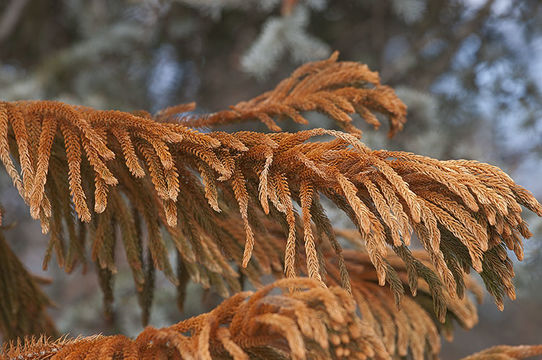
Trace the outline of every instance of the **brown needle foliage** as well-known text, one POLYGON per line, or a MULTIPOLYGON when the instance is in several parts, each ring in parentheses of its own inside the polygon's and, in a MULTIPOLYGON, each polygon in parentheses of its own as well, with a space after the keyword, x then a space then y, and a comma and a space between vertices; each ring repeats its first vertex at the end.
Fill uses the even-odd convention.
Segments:
POLYGON ((233 359, 237 360, 250 359, 359 359, 363 358, 390 359, 381 342, 369 326, 363 323, 355 314, 355 305, 348 293, 339 287, 321 288, 315 280, 305 279, 282 279, 255 292, 243 292, 235 294, 212 311, 162 329, 147 327, 134 341, 122 336, 96 336, 50 342, 42 338, 23 344, 8 344, 0 355, 1 360, 15 359, 21 356, 29 360, 80 358, 115 359, 233 359), (299 290, 291 293, 286 290, 292 286, 299 290))
MULTIPOLYGON (((415 269, 409 269, 399 256, 390 251, 385 258, 387 264, 397 276, 390 280, 390 288, 378 286, 378 278, 367 251, 363 250, 344 250, 345 267, 350 275, 352 296, 358 307, 362 319, 373 328, 374 332, 382 341, 389 355, 400 357, 410 355, 416 360, 422 360, 428 356, 437 356, 440 351, 440 335, 445 336, 447 340, 452 341, 454 322, 469 330, 478 322, 478 318, 475 305, 469 296, 459 297, 449 293, 438 278, 434 274, 434 269, 427 254, 423 251, 414 251, 412 255, 419 259, 415 269), (404 294, 404 287, 410 287, 410 294, 404 294)), ((328 249, 322 256, 326 271, 326 283, 333 286, 340 284, 341 274, 337 259, 328 249)), ((464 276, 465 288, 481 303, 483 296, 483 289, 469 276, 464 276)), ((350 231, 341 230, 336 232, 341 236, 355 238, 360 237, 350 231)))
MULTIPOLYGON (((362 319, 368 323, 383 342, 390 355, 402 357, 410 354, 414 360, 422 360, 427 357, 438 356, 441 348, 440 339, 442 333, 450 342, 453 337, 453 322, 458 322, 464 329, 470 329, 478 322, 478 318, 475 305, 467 295, 461 298, 449 293, 431 272, 432 267, 426 253, 418 251, 413 253, 420 261, 417 273, 413 275, 397 255, 389 254, 385 260, 398 273, 398 278, 393 280, 390 288, 380 287, 368 254, 362 251, 347 250, 344 254, 348 271, 351 277, 352 295, 359 308, 362 319), (401 296, 402 285, 407 286, 410 282, 411 296, 401 296)), ((481 302, 483 295, 482 289, 470 276, 464 278, 466 288, 481 302)), ((339 271, 335 264, 335 258, 327 262, 328 283, 335 284, 339 277, 339 271)))
MULTIPOLYGON (((300 112, 315 111, 323 113, 336 121, 341 128, 350 133, 361 135, 361 130, 352 124, 351 114, 356 113, 376 129, 382 125, 373 112, 381 113, 389 117, 390 127, 388 135, 391 137, 403 128, 406 118, 406 107, 396 96, 394 91, 390 87, 380 84, 380 79, 378 73, 370 71, 367 66, 352 62, 337 62, 338 52, 334 52, 328 60, 310 63, 300 67, 288 78, 279 83, 275 89, 260 95, 251 100, 242 102, 230 107, 230 110, 222 111, 199 118, 187 119, 183 124, 194 127, 214 127, 218 125, 257 119, 266 125, 272 131, 282 131, 273 118, 289 118, 300 124, 307 124, 308 120, 300 112)), ((171 108, 170 113, 176 108, 171 108)))
MULTIPOLYGON (((515 298, 512 263, 506 250, 512 250, 520 260, 523 256, 522 239, 531 235, 522 216, 522 205, 541 216, 542 207, 535 198, 496 167, 475 161, 459 160, 441 161, 410 153, 368 149, 361 141, 349 115, 356 112, 373 125, 379 125, 372 112, 381 112, 390 119, 390 135, 401 129, 405 118, 405 107, 390 89, 379 84, 378 76, 359 63, 337 62, 335 53, 330 59, 305 65, 271 91, 220 113, 177 121, 174 114, 195 108, 193 103, 160 111, 154 117, 143 111, 133 113, 99 110, 52 101, 0 102, 0 159, 34 218, 40 219, 43 231, 51 234, 44 260, 45 268, 54 252, 58 264, 70 273, 79 262, 86 267, 88 246, 91 260, 97 264, 108 314, 113 300, 112 279, 116 270, 116 243, 121 240, 131 269, 146 323, 151 305, 155 269, 159 269, 177 286, 181 308, 189 279, 215 289, 224 297, 241 290, 240 274, 259 288, 262 274, 294 278, 303 273, 323 287, 338 284, 351 293, 373 329, 389 353, 403 355, 410 350, 419 359, 424 352, 439 353, 438 330, 449 335, 447 312, 458 318, 460 323, 468 328, 476 321, 472 305, 464 296, 467 289, 479 293, 467 275, 474 268, 501 309, 504 295, 515 298), (318 128, 294 133, 220 132, 203 133, 190 128, 259 119, 275 130, 279 130, 273 118, 287 117, 304 123, 303 111, 321 111, 340 123, 349 133, 318 128), (324 196, 349 217, 360 235, 346 237, 352 246, 366 250, 345 253, 320 200, 324 196), (406 284, 416 298, 404 297, 404 313, 390 310, 401 300, 406 284), (414 233, 425 252, 411 252, 410 247, 414 233), (168 248, 177 254, 176 273, 169 261, 168 248), (370 264, 375 270, 358 272, 370 264), (414 339, 408 332, 424 335, 414 339), (390 289, 380 288, 388 282, 390 289)), ((300 336, 287 333, 285 344, 300 336)), ((272 319, 267 327, 280 327, 272 319)), ((295 348, 298 357, 302 350, 295 348)))
POLYGON ((530 358, 534 356, 542 354, 542 345, 538 345, 532 346, 524 345, 522 346, 495 346, 464 358, 462 360, 517 360, 530 358))

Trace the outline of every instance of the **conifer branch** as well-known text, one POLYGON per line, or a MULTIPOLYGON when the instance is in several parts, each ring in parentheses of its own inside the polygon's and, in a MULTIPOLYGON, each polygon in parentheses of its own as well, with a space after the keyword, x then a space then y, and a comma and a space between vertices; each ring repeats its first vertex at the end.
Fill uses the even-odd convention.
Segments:
MULTIPOLYGON (((412 256, 419 260, 409 265, 405 264, 400 257, 390 251, 385 258, 387 273, 391 279, 389 288, 379 286, 376 272, 366 251, 362 250, 345 250, 343 254, 347 271, 350 275, 350 291, 359 309, 362 319, 370 325, 379 338, 381 338, 388 353, 393 356, 400 357, 410 354, 416 360, 438 355, 441 349, 440 335, 451 341, 453 337, 454 321, 467 330, 471 328, 478 322, 476 307, 470 296, 463 294, 459 297, 449 293, 435 274, 428 255, 423 251, 413 251, 412 256), (411 289, 410 294, 404 294, 407 287, 411 289)), ((337 259, 329 251, 324 253, 326 275, 326 283, 331 286, 339 285, 341 281, 341 270, 337 259)), ((466 275, 461 279, 467 291, 480 303, 483 297, 483 290, 470 276, 466 275)), ((359 236, 349 231, 338 231, 342 236, 358 238, 359 236)))
POLYGON ((391 359, 383 345, 370 327, 357 317, 353 300, 342 288, 322 289, 316 281, 305 279, 282 279, 255 292, 241 292, 226 300, 212 311, 162 329, 147 327, 134 341, 121 335, 109 336, 95 336, 72 339, 65 338, 52 342, 44 338, 6 345, 0 355, 1 360, 15 359, 19 357, 30 360, 63 359, 77 357, 107 359, 147 359, 154 358, 177 359, 231 359, 284 358, 301 359, 314 358, 329 359, 370 357, 376 359, 391 359), (286 290, 293 286, 299 290, 292 293, 286 290))
MULTIPOLYGON (((386 260, 391 247, 406 265, 408 283, 415 294, 417 277, 427 280, 432 297, 439 299, 438 291, 462 298, 466 288, 465 275, 472 268, 479 273, 500 309, 505 295, 514 298, 513 271, 506 249, 512 250, 520 260, 523 256, 522 238, 532 235, 521 215, 521 205, 542 216, 542 207, 533 196, 496 167, 474 161, 460 160, 441 161, 408 153, 369 149, 354 135, 333 130, 315 129, 293 133, 218 132, 202 133, 170 119, 179 108, 159 113, 154 119, 146 112, 105 111, 50 101, 0 102, 0 158, 18 191, 29 206, 31 215, 41 221, 43 231, 51 234, 44 267, 54 251, 58 263, 71 272, 77 263, 86 263, 85 246, 90 236, 91 258, 104 272, 104 289, 115 270, 115 242, 121 240, 146 314, 150 305, 154 268, 161 270, 182 293, 187 277, 208 287, 213 286, 223 297, 240 290, 239 271, 258 287, 262 274, 292 277, 302 271, 325 287, 330 284, 324 270, 322 253, 335 254, 339 276, 333 281, 355 293, 348 275, 348 263, 319 201, 322 194, 348 215, 360 234, 351 240, 355 246, 363 246, 375 270, 379 286, 388 283, 397 297, 403 282, 386 260), (181 280, 176 276, 167 254, 166 239, 175 246, 181 268, 186 271, 181 280), (413 230, 424 247, 427 258, 408 250, 413 230), (332 137, 323 141, 315 141, 318 136, 332 137), (301 215, 295 210, 294 201, 300 205, 301 215)), ((313 97, 312 104, 334 104, 346 116, 360 94, 371 90, 339 86, 371 81, 378 90, 377 76, 358 64, 337 62, 335 58, 303 66, 274 90, 252 101, 253 105, 273 98, 283 104, 305 103, 308 92, 313 97)), ((401 106, 392 92, 382 92, 377 102, 387 109, 394 131, 402 127, 401 106)), ((291 105, 296 112, 317 109, 291 105)), ((436 316, 442 320, 444 311, 437 304, 436 316)), ((280 114, 261 107, 262 114, 280 114)))
POLYGON ((530 358, 542 354, 542 345, 533 345, 509 346, 501 345, 499 346, 495 346, 477 353, 464 358, 461 360, 518 360, 530 358))
POLYGON ((391 137, 403 128, 406 118, 406 107, 391 88, 380 84, 380 79, 378 73, 370 71, 366 65, 353 62, 337 62, 339 52, 335 52, 326 60, 309 63, 300 67, 288 78, 279 83, 274 90, 267 92, 248 101, 241 102, 233 106, 228 110, 218 112, 208 116, 188 118, 182 123, 188 126, 195 127, 215 127, 219 125, 255 120, 262 121, 271 131, 282 131, 275 119, 288 118, 299 124, 307 124, 308 120, 303 116, 302 112, 317 111, 335 120, 342 129, 350 133, 361 135, 361 131, 352 122, 351 115, 356 113, 376 129, 382 125, 374 113, 381 113, 388 117, 390 124, 388 135, 391 137))

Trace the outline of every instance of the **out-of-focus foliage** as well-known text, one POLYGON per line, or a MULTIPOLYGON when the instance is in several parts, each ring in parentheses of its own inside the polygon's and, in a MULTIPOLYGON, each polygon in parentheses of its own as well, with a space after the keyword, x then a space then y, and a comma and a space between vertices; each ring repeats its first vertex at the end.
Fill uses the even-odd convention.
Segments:
POLYGON ((12 252, 5 240, 2 227, 0 229, 0 285, 0 327, 0 331, 6 340, 14 340, 20 337, 32 335, 58 336, 54 324, 46 313, 46 308, 52 305, 51 302, 38 286, 39 283, 48 283, 47 279, 37 278, 28 273, 21 262, 12 252))

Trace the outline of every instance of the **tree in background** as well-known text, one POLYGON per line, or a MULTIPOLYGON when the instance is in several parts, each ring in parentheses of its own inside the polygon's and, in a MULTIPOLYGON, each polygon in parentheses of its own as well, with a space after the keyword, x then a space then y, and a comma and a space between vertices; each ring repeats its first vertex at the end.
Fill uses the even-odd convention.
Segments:
MULTIPOLYGON (((3 99, 43 98, 56 99, 103 108, 137 109, 142 107, 155 110, 182 101, 196 100, 205 111, 212 111, 270 88, 276 79, 290 72, 296 62, 311 60, 313 55, 326 57, 331 49, 340 49, 343 59, 361 60, 380 71, 384 82, 395 87, 399 95, 409 106, 409 126, 391 142, 376 133, 363 139, 373 147, 399 148, 442 158, 473 157, 498 163, 511 170, 517 168, 516 177, 538 193, 537 184, 522 174, 533 167, 533 155, 539 146, 537 118, 539 99, 536 75, 536 48, 540 19, 538 2, 532 0, 510 5, 505 2, 415 1, 300 2, 172 1, 128 1, 119 3, 72 1, 45 4, 37 1, 11 1, 0 5, 3 15, 0 30, 0 94, 3 99), (256 82, 249 74, 262 74, 256 82), (529 132, 519 132, 522 122, 529 132), (269 64, 261 64, 262 59, 274 60, 269 64)), ((24 219, 25 207, 9 196, 12 188, 4 187, 3 193, 14 219, 24 219)), ((333 127, 324 117, 309 119, 319 126, 333 127)), ((282 128, 292 131, 300 129, 294 123, 283 123, 282 128)), ((509 323, 522 317, 513 315, 505 321, 509 323)), ((17 243, 19 253, 25 252, 23 244, 17 243)), ((10 233, 25 231, 23 227, 18 227, 10 233)), ((103 328, 103 324, 96 324, 93 331, 103 328)), ((123 326, 114 321, 113 327, 123 326)))

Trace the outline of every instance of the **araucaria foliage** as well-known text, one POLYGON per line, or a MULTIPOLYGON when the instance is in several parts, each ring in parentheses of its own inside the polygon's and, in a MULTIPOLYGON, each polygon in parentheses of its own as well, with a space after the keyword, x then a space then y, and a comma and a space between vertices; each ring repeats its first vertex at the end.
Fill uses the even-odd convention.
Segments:
MULTIPOLYGON (((121 241, 134 279, 145 325, 149 319, 155 269, 161 270, 177 288, 181 309, 189 280, 212 288, 227 299, 213 311, 162 329, 148 327, 134 340, 121 335, 68 339, 29 338, 5 345, 0 359, 72 359, 79 358, 136 359, 158 358, 185 359, 306 359, 438 357, 441 334, 451 339, 454 320, 467 329, 478 321, 471 293, 481 302, 482 288, 467 274, 474 269, 501 310, 505 296, 515 298, 512 263, 507 250, 523 259, 522 239, 532 236, 522 216, 522 205, 542 217, 542 205, 496 166, 465 160, 442 161, 405 152, 372 150, 361 142, 361 132, 351 120, 354 113, 376 128, 380 126, 376 112, 388 118, 390 137, 403 128, 407 109, 391 88, 380 84, 379 75, 359 63, 337 61, 336 53, 327 60, 305 64, 267 93, 214 114, 179 116, 194 109, 194 104, 179 105, 152 115, 144 111, 128 112, 98 110, 51 101, 0 102, 0 159, 33 216, 51 236, 42 266, 46 267, 54 252, 57 263, 69 273, 79 264, 96 263, 105 301, 106 316, 112 309, 116 241, 121 241), (312 129, 291 133, 281 131, 278 120, 288 119, 307 125, 307 111, 317 111, 336 121, 344 131, 312 129), (335 229, 326 214, 322 196, 349 217, 358 231, 335 229), (215 131, 221 125, 253 120, 262 121, 273 133, 215 131), (286 278, 264 287, 262 275, 286 278), (259 290, 253 292, 241 292, 245 278, 259 290), (177 266, 171 266, 168 250, 176 252, 177 266), (422 248, 411 250, 414 238, 422 248)), ((55 329, 45 313, 48 300, 0 237, 0 328, 6 340, 25 334, 55 335, 55 329)), ((511 348, 499 346, 474 355, 468 359, 518 359, 542 353, 540 346, 511 348)))

